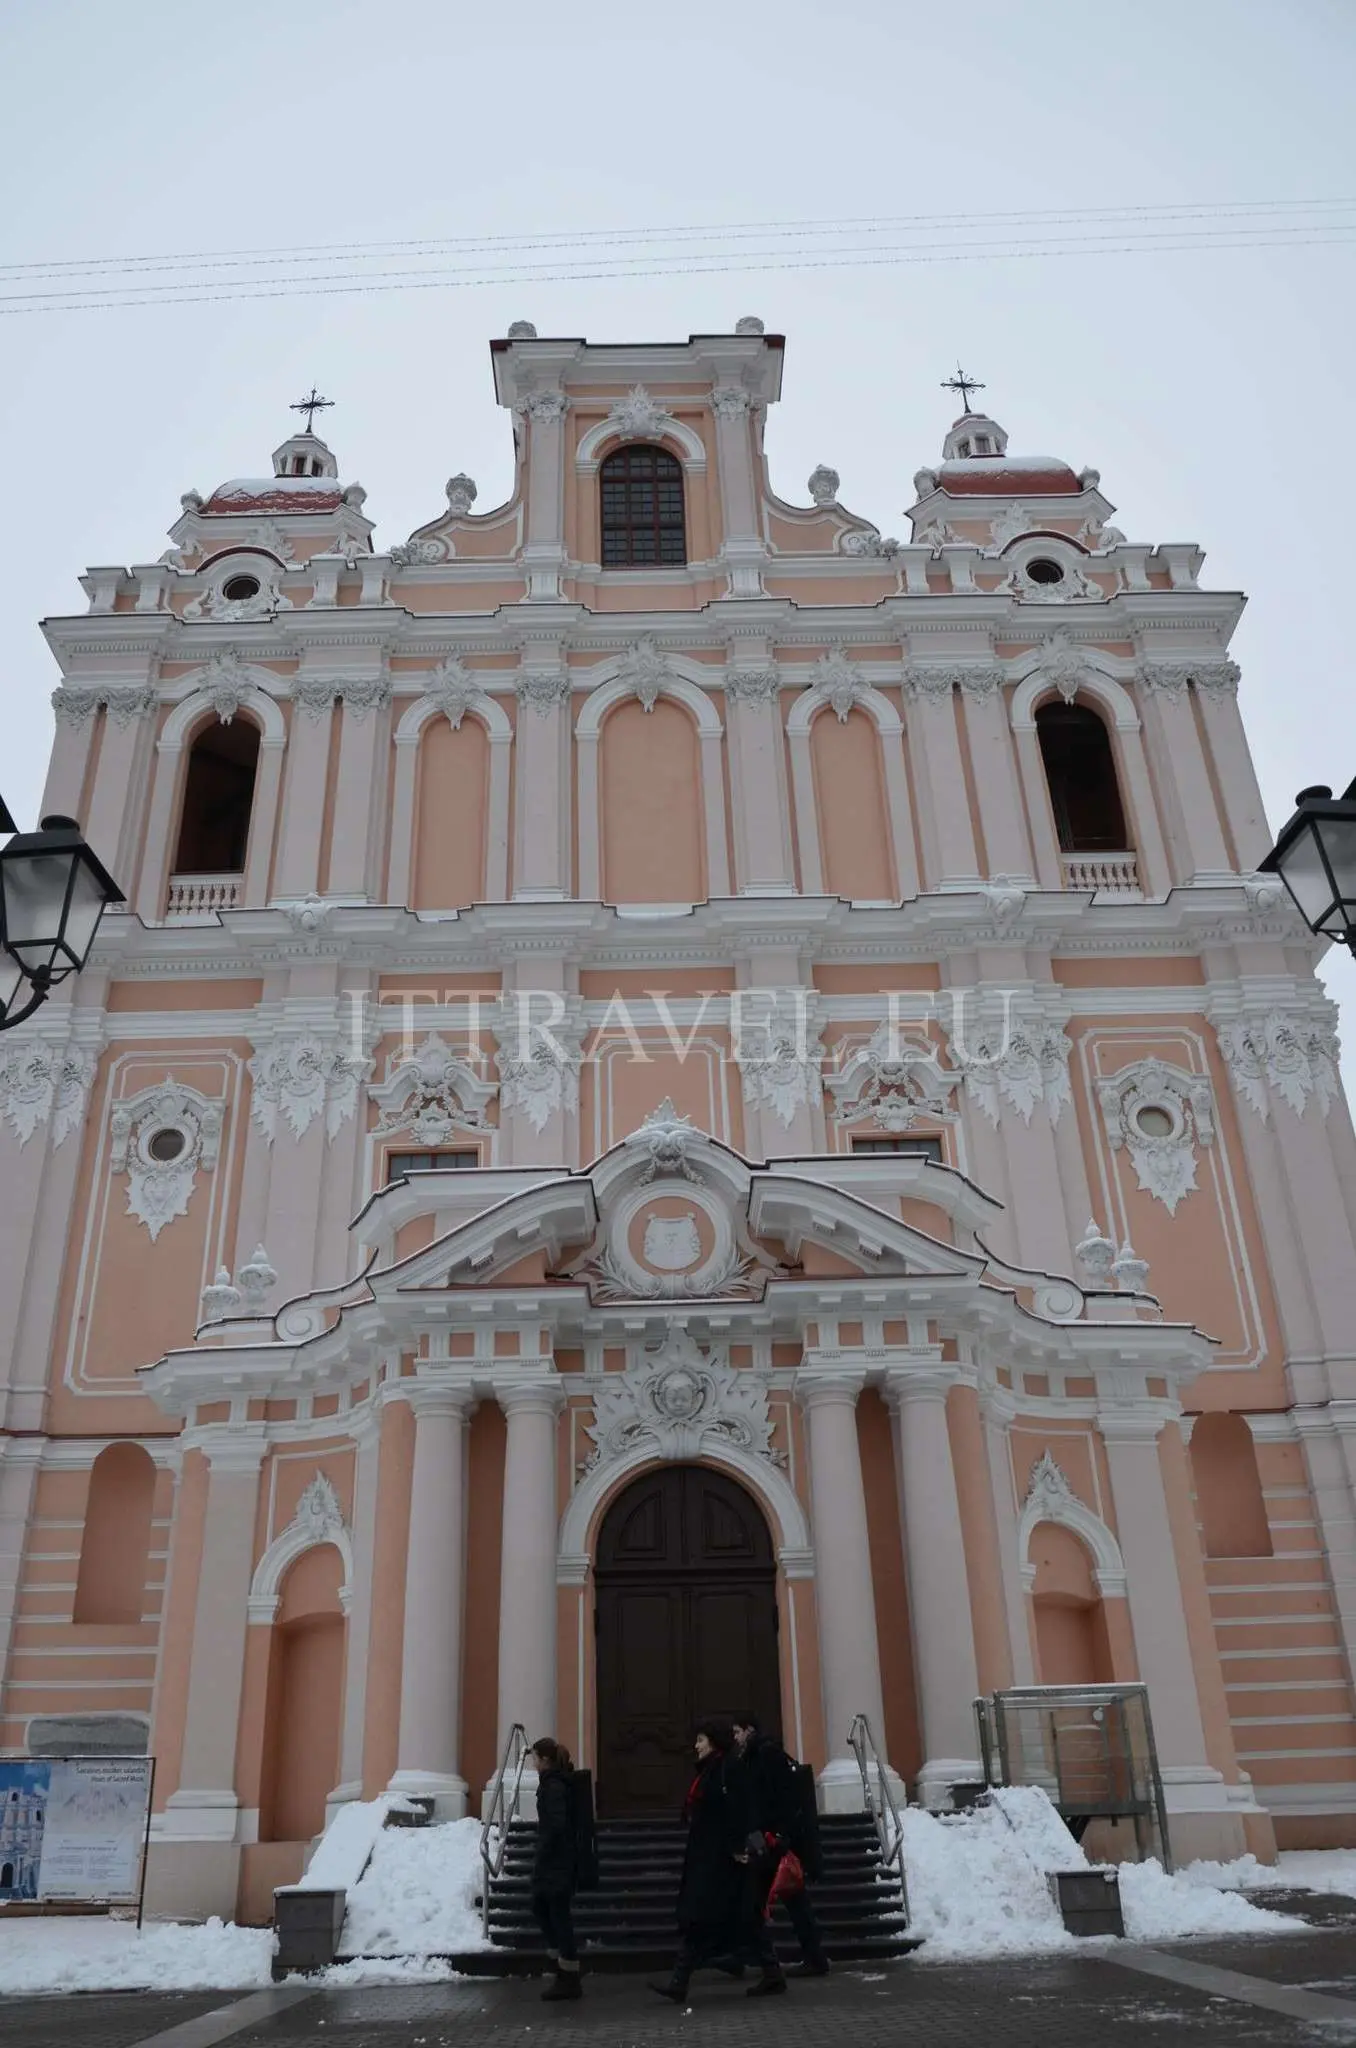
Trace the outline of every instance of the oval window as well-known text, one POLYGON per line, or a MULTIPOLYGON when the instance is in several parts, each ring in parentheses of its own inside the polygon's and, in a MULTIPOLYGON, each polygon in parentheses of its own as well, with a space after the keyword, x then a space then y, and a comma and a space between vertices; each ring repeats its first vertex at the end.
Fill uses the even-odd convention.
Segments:
POLYGON ((1175 1120, 1169 1110, 1159 1105, 1145 1105, 1136 1112, 1135 1121, 1140 1132, 1148 1138, 1163 1138, 1173 1135, 1175 1128, 1175 1120))
POLYGON ((159 1163, 170 1163, 182 1156, 187 1144, 185 1134, 177 1128, 167 1127, 155 1131, 148 1141, 147 1150, 151 1158, 159 1163))
POLYGON ((1049 558, 1036 558, 1026 565, 1026 574, 1029 581, 1037 584, 1052 585, 1063 581, 1065 572, 1061 564, 1049 558))
POLYGON ((261 586, 258 579, 249 575, 240 575, 229 578, 223 585, 223 595, 228 601, 235 602, 247 601, 258 595, 261 586))

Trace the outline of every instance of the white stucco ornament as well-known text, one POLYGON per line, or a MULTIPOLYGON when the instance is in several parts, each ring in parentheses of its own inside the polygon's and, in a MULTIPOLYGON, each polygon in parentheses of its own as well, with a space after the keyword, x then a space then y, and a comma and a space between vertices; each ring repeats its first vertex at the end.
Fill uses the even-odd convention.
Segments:
POLYGON ((526 1027, 516 1009, 506 1006, 494 1023, 498 1047, 496 1059, 500 1075, 501 1114, 524 1114, 535 1132, 540 1133, 555 1113, 577 1114, 579 1103, 579 1070, 581 1059, 582 1016, 576 1012, 542 1027, 526 1027))
POLYGON ((457 656, 448 656, 429 676, 425 693, 428 698, 447 719, 454 730, 459 729, 472 700, 480 694, 479 685, 457 656))
POLYGON ((230 724, 254 686, 253 676, 237 650, 220 650, 214 654, 203 675, 201 685, 220 723, 230 724))
POLYGON ((782 1467, 786 1454, 773 1448, 765 1381, 749 1370, 734 1371, 719 1352, 704 1352, 684 1329, 674 1327, 659 1347, 648 1351, 621 1374, 605 1374, 594 1390, 594 1421, 586 1430, 595 1447, 583 1469, 587 1472, 645 1449, 669 1461, 696 1458, 708 1442, 722 1443, 782 1467))
POLYGON ((383 1081, 369 1084, 367 1092, 380 1111, 373 1135, 407 1132, 417 1145, 437 1148, 458 1130, 480 1131, 488 1127, 487 1107, 499 1091, 498 1082, 484 1080, 437 1035, 431 1033, 406 1056, 398 1049, 388 1057, 383 1081))
POLYGON ((616 677, 637 697, 646 713, 652 712, 659 695, 672 674, 668 661, 658 649, 652 637, 644 635, 623 658, 616 677))
POLYGON ((693 1266, 701 1256, 701 1241, 695 1212, 689 1210, 684 1215, 669 1217, 653 1215, 647 1220, 643 1241, 644 1258, 647 1262, 661 1272, 681 1272, 693 1266))
POLYGON ((253 1082, 252 1118, 270 1144, 278 1133, 280 1117, 298 1140, 303 1136, 317 1114, 324 1113, 329 1141, 356 1109, 360 1084, 370 1070, 371 1061, 338 1040, 311 1031, 282 1033, 258 1049, 247 1065, 253 1082))
POLYGON ((167 1224, 187 1212, 199 1167, 211 1172, 217 1164, 225 1109, 224 1100, 214 1100, 167 1075, 164 1081, 113 1105, 109 1117, 111 1171, 128 1175, 127 1211, 145 1224, 153 1242, 167 1224))
POLYGON ((24 1146, 39 1124, 52 1120, 54 1148, 83 1123, 95 1064, 92 1055, 82 1047, 52 1045, 39 1040, 20 1041, 7 1047, 0 1040, 0 1119, 7 1123, 24 1146))
POLYGON ((1079 685, 1090 669, 1086 650, 1072 641, 1067 633, 1059 630, 1049 636, 1039 650, 1038 669, 1054 686, 1065 702, 1072 703, 1076 697, 1079 685))
POLYGON ((655 401, 643 384, 632 387, 627 396, 614 402, 609 413, 609 426, 624 440, 657 438, 672 430, 676 423, 671 414, 655 401))
POLYGON ((821 464, 813 470, 806 484, 812 500, 817 507, 829 507, 836 503, 841 480, 838 472, 830 466, 821 464))
POLYGON ((1264 1015, 1238 1018, 1219 1024, 1218 1042, 1236 1088, 1263 1122, 1269 1119, 1271 1090, 1280 1096, 1297 1116, 1302 1116, 1310 1100, 1315 1098, 1325 1119, 1338 1093, 1339 1042, 1330 1024, 1321 1017, 1272 1009, 1264 1015))
POLYGON ((835 1074, 828 1075, 825 1084, 834 1100, 836 1121, 851 1124, 869 1118, 881 1129, 895 1134, 925 1123, 956 1118, 950 1099, 961 1077, 941 1067, 936 1047, 923 1036, 905 1036, 887 1021, 880 1024, 866 1045, 859 1047, 835 1074))
POLYGON ((1073 1103, 1069 1075, 1070 1040, 1061 1026, 1037 1016, 1025 1019, 1010 1012, 995 1020, 966 1021, 963 1030, 952 1023, 949 1033, 951 1059, 963 1077, 967 1093, 996 1128, 1005 1104, 1029 1124, 1036 1105, 1044 1103, 1052 1123, 1057 1123, 1063 1108, 1073 1103))
POLYGON ((1097 1095, 1112 1150, 1125 1150, 1134 1166, 1140 1187, 1163 1203, 1172 1215, 1186 1194, 1196 1188, 1196 1149, 1211 1146, 1215 1135, 1213 1100, 1208 1078, 1189 1073, 1155 1057, 1132 1063, 1097 1083, 1097 1095))
POLYGON ((698 1147, 709 1142, 705 1133, 699 1132, 688 1117, 678 1114, 671 1098, 666 1097, 623 1142, 627 1145, 646 1154, 647 1164, 639 1184, 643 1186, 651 1184, 659 1177, 674 1177, 696 1183, 700 1177, 693 1167, 691 1155, 698 1147))
POLYGON ((770 1109, 785 1128, 791 1126, 798 1110, 819 1104, 822 1099, 821 1069, 824 1055, 818 1023, 807 1001, 796 999, 800 992, 781 992, 761 1015, 741 1014, 736 1051, 746 1104, 770 1109))
POLYGON ((293 1519, 295 1526, 313 1544, 324 1542, 346 1528, 338 1494, 331 1480, 318 1470, 301 1495, 293 1519))
POLYGON ((859 670, 840 648, 820 658, 811 669, 812 687, 830 704, 841 724, 846 722, 853 708, 869 686, 859 670))

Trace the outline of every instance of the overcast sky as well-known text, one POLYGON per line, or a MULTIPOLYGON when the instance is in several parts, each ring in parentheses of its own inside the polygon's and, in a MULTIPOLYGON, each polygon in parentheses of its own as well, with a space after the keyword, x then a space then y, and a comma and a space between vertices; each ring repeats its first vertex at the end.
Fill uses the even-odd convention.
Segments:
MULTIPOLYGON (((680 8, 522 0, 490 9, 419 0, 381 8, 348 0, 235 0, 229 9, 138 0, 0 0, 1 263, 602 229, 1356 197, 1352 134, 1356 9, 1349 0, 1152 0, 1101 10, 1067 0, 828 6, 821 0, 689 0, 680 8)), ((1341 624, 1349 557, 1354 245, 1323 244, 554 282, 30 315, 0 311, 4 598, 0 616, 1 788, 23 826, 33 822, 50 738, 54 670, 36 621, 85 606, 75 578, 87 565, 154 561, 184 490, 259 471, 294 421, 286 406, 314 381, 337 403, 324 422, 345 480, 365 483, 381 547, 441 510, 446 476, 469 470, 488 510, 511 482, 510 422, 493 404, 487 342, 516 317, 593 340, 670 338, 726 329, 748 311, 788 337, 783 401, 767 422, 774 484, 796 502, 815 463, 839 468, 845 504, 898 534, 916 468, 937 458, 953 406, 938 384, 961 358, 1020 451, 1094 464, 1130 540, 1202 542, 1208 582, 1250 594, 1234 650, 1244 667, 1243 704, 1274 825, 1301 784, 1356 775, 1351 649, 1341 624)), ((1334 970, 1334 992, 1356 994, 1356 973, 1334 970)), ((845 229, 837 248, 889 242, 845 229)), ((1029 240, 990 221, 991 240, 1029 240)), ((10 273, 0 293, 33 288, 10 273)))

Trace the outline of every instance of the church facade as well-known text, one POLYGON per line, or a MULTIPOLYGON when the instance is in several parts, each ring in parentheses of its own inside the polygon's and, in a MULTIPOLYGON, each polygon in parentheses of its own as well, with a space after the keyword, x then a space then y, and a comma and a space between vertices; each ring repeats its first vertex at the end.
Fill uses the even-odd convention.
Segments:
POLYGON ((260 1919, 339 1804, 393 1787, 479 1812, 515 1724, 560 1737, 595 1773, 603 1813, 667 1810, 696 1714, 752 1704, 816 1770, 826 1809, 861 1804, 860 1716, 900 1791, 937 1803, 977 1770, 973 1698, 1011 1683, 1146 1682, 1178 1857, 1355 1843, 1356 1150, 1313 944, 1257 861, 1270 843, 1227 648, 1244 600, 1205 584, 1197 545, 1125 538, 1094 470, 1010 452, 1002 426, 966 406, 915 489, 903 542, 846 509, 827 466, 794 503, 773 490, 762 442, 785 345, 750 318, 729 334, 623 347, 513 330, 490 353, 516 456, 512 496, 488 511, 458 474, 439 516, 387 549, 310 421, 258 476, 187 494, 159 561, 85 573, 86 611, 45 623, 61 676, 45 811, 75 816, 128 895, 81 979, 0 1044, 0 1754, 147 1747, 157 1756, 151 1906, 260 1919))

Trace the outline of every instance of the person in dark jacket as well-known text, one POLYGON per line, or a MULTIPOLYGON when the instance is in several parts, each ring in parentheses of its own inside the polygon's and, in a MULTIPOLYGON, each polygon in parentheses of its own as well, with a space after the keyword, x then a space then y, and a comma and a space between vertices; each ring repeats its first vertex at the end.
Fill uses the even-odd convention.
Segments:
POLYGON ((537 1795, 537 1829, 532 1872, 532 1907, 554 1966, 553 1980, 541 1994, 547 2002, 581 1997, 580 1965, 570 1906, 578 1883, 577 1814, 572 1760, 568 1751, 552 1738, 542 1737, 533 1744, 533 1756, 538 1772, 537 1795))
MULTIPOLYGON (((749 1872, 744 1900, 746 1942, 762 1960, 759 1936, 768 1931, 768 1896, 782 1855, 791 1850, 803 1863, 809 1860, 794 1766, 784 1747, 762 1732, 757 1715, 741 1711, 734 1723, 738 1759, 746 1780, 746 1798, 751 1827, 749 1872)), ((830 1966, 811 1901, 805 1890, 784 1895, 782 1899, 800 1945, 802 1960, 792 1974, 814 1978, 828 1973, 830 1966)))
MULTIPOLYGON (((677 1908, 681 1943, 669 1981, 652 1987, 662 1995, 680 2003, 686 1996, 691 1976, 695 1969, 732 1956, 743 1945, 742 1908, 748 1858, 749 1823, 744 1774, 731 1762, 734 1739, 732 1723, 716 1718, 699 1723, 695 1739, 697 1766, 682 1812, 688 1828, 677 1908)), ((779 1989, 785 1986, 773 1959, 772 1971, 779 1989)))

